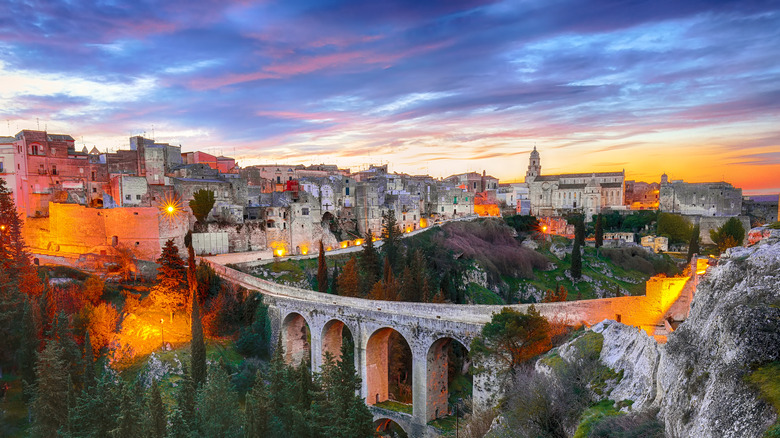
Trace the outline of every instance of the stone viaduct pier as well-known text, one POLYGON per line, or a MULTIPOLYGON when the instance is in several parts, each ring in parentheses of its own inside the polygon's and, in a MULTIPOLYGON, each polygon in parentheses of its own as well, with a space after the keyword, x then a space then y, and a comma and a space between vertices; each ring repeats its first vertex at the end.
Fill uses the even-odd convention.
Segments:
MULTIPOLYGON (((379 301, 331 295, 272 283, 204 259, 224 279, 249 290, 262 293, 272 322, 274 343, 280 335, 287 363, 298 364, 305 357, 309 358, 313 370, 319 370, 326 352, 339 358, 344 328, 348 329, 355 346, 355 367, 362 380, 361 395, 369 406, 376 420, 389 419, 394 421, 412 437, 433 437, 439 435, 435 428, 428 426, 429 421, 448 415, 448 349, 450 343, 460 343, 467 349, 486 323, 506 305, 465 305, 379 301), (388 342, 393 331, 399 333, 409 346, 412 356, 412 414, 390 411, 374 405, 389 399, 388 365, 388 342)), ((536 308, 547 318, 575 325, 592 325, 605 319, 613 319, 642 328, 657 338, 663 338, 664 330, 672 331, 671 322, 686 318, 696 281, 695 265, 691 277, 651 279, 647 285, 647 294, 643 296, 536 304, 536 308)), ((473 376, 473 408, 477 410, 492 406, 500 389, 493 376, 481 374, 473 376)), ((525 312, 529 305, 507 306, 525 312)))

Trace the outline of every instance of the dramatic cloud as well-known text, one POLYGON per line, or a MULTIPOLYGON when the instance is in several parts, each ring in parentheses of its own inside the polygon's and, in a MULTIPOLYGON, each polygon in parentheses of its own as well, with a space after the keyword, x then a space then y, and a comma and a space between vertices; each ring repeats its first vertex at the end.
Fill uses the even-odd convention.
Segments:
POLYGON ((780 143, 776 125, 780 115, 780 8, 774 2, 647 1, 630 3, 580 0, 490 1, 469 0, 444 2, 305 0, 251 2, 247 0, 151 1, 118 2, 11 0, 0 17, 0 111, 10 133, 38 127, 65 132, 101 149, 124 147, 129 135, 144 134, 183 145, 185 150, 203 149, 236 156, 244 164, 279 161, 304 162, 330 161, 346 167, 388 161, 394 170, 438 176, 469 170, 484 170, 505 180, 521 180, 529 151, 535 144, 542 153, 543 172, 626 169, 629 178, 657 180, 661 172, 691 180, 728 180, 750 191, 780 190, 780 143))

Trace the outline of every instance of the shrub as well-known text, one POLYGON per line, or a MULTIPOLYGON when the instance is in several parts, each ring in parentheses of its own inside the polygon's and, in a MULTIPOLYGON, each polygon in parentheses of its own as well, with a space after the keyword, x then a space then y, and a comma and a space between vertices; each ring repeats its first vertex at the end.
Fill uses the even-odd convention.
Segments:
POLYGON ((664 426, 656 417, 656 412, 645 412, 641 413, 606 416, 592 426, 591 431, 588 437, 593 438, 660 438, 664 437, 664 426))

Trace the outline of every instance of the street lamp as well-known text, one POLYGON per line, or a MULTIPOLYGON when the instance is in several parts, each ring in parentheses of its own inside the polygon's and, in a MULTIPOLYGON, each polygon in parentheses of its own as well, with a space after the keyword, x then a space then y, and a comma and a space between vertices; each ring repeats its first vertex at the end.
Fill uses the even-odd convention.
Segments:
POLYGON ((164 318, 161 318, 160 321, 161 325, 161 329, 162 347, 163 351, 165 351, 164 334, 164 318))

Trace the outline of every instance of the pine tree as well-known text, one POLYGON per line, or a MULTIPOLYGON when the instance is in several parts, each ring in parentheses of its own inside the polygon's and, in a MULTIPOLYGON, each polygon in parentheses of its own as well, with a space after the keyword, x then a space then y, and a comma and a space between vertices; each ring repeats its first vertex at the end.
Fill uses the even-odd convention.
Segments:
POLYGON ((117 418, 116 426, 110 433, 112 437, 119 438, 137 438, 145 437, 147 432, 147 418, 144 406, 141 388, 138 383, 133 383, 123 382, 119 391, 120 395, 119 414, 117 418))
POLYGON ((183 260, 179 257, 179 249, 174 243, 172 239, 169 239, 163 248, 161 256, 157 260, 159 267, 155 285, 152 288, 150 296, 157 306, 169 313, 170 320, 173 321, 173 312, 177 309, 182 308, 185 304, 187 300, 186 271, 183 260))
POLYGON ((38 337, 38 332, 33 315, 32 306, 28 297, 24 301, 24 308, 22 320, 22 329, 19 348, 17 352, 17 361, 21 374, 22 379, 27 385, 31 385, 35 383, 35 372, 36 354, 40 343, 38 337))
POLYGON ((284 436, 289 433, 292 428, 292 420, 290 414, 293 410, 293 403, 294 397, 292 389, 293 386, 290 380, 290 370, 286 365, 284 360, 281 336, 279 336, 271 360, 269 370, 269 377, 268 396, 270 411, 269 422, 270 436, 284 436))
POLYGON ((328 271, 325 256, 325 252, 322 239, 319 242, 318 266, 317 281, 318 287, 318 291, 323 293, 327 292, 328 288, 328 271))
POLYGON ((694 255, 698 255, 700 251, 699 244, 700 238, 699 240, 700 229, 699 225, 695 225, 692 230, 689 245, 687 256, 687 261, 690 262, 694 255))
POLYGON ((60 311, 52 326, 53 335, 51 339, 56 342, 62 348, 62 357, 65 362, 67 372, 73 380, 77 388, 81 387, 83 367, 82 360, 82 353, 76 342, 71 328, 69 319, 65 313, 60 311))
MULTIPOLYGON (((185 362, 182 366, 183 370, 182 379, 180 383, 176 398, 176 408, 181 416, 182 420, 189 428, 193 428, 196 424, 195 409, 195 401, 196 391, 195 384, 185 362)), ((169 428, 169 436, 171 432, 169 428)))
POLYGON ((330 385, 333 389, 333 413, 332 420, 336 423, 334 436, 346 438, 351 437, 369 438, 373 436, 373 417, 359 393, 361 382, 354 365, 354 353, 347 343, 342 343, 341 356, 335 367, 334 382, 330 385))
POLYGON ((172 410, 168 418, 168 422, 170 426, 167 431, 166 438, 191 438, 190 426, 184 418, 182 411, 178 407, 172 408, 172 410))
POLYGON ((196 410, 198 418, 198 437, 215 438, 223 437, 227 438, 240 436, 240 429, 241 423, 238 413, 239 407, 237 395, 233 389, 228 376, 222 366, 216 366, 211 369, 206 383, 198 390, 196 398, 196 410))
POLYGON ((359 265, 361 273, 360 280, 360 292, 364 295, 368 293, 373 285, 380 279, 381 269, 379 254, 374 245, 372 232, 369 229, 366 233, 362 251, 360 257, 360 261, 359 265))
POLYGON ((269 421, 270 413, 269 402, 267 392, 260 371, 258 371, 255 378, 255 382, 251 390, 246 397, 246 404, 244 424, 244 434, 245 438, 263 438, 270 435, 269 421))
POLYGON ((153 381, 149 402, 149 417, 151 421, 150 436, 157 438, 164 438, 167 434, 167 422, 165 408, 163 404, 158 383, 153 381))
POLYGON ((191 341, 191 357, 192 377, 195 387, 198 388, 206 382, 206 362, 205 347, 202 323, 200 313, 198 300, 196 294, 191 299, 192 304, 191 341))
POLYGON ((360 281, 358 276, 356 259, 353 255, 345 265, 337 280, 338 284, 338 290, 340 295, 348 297, 357 297, 359 293, 359 283, 360 281))
POLYGON ((121 380, 119 387, 114 381, 113 376, 104 370, 96 379, 93 386, 85 386, 77 400, 71 416, 71 421, 75 425, 76 435, 86 437, 102 437, 109 436, 109 432, 117 427, 117 419, 119 415, 119 402, 118 397, 121 393, 121 380))
POLYGON ((599 248, 603 246, 603 220, 602 215, 600 212, 597 216, 595 226, 595 248, 599 248))
POLYGON ((93 386, 95 382, 94 355, 92 344, 90 338, 89 331, 86 331, 85 335, 84 354, 83 363, 84 361, 83 386, 85 388, 89 388, 93 386))
POLYGON ((49 341, 39 356, 36 367, 37 381, 32 402, 30 407, 33 421, 31 431, 31 435, 35 437, 51 437, 56 435, 58 430, 65 425, 69 418, 68 401, 68 395, 70 391, 68 374, 62 348, 58 343, 49 341))

